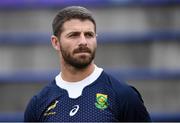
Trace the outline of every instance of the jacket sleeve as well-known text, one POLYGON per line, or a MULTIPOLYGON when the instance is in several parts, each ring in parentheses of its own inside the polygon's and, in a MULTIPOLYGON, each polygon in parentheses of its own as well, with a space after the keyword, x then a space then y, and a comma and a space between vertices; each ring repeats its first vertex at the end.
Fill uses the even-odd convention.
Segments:
POLYGON ((36 101, 36 96, 34 96, 30 101, 27 106, 24 114, 24 122, 32 122, 39 121, 37 119, 37 115, 36 115, 38 110, 36 104, 37 106, 36 101))
POLYGON ((133 122, 151 122, 151 119, 149 114, 146 109, 146 107, 145 107, 141 96, 137 89, 131 86, 130 86, 127 93, 127 97, 125 101, 124 100, 123 110, 124 114, 123 112, 123 117, 124 121, 133 122))

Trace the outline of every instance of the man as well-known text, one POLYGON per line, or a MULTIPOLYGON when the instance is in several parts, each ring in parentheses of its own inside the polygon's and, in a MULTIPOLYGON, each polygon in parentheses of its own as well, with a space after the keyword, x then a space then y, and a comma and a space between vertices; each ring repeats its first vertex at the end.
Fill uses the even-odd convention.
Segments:
POLYGON ((47 86, 39 93, 32 98, 28 105, 24 115, 25 121, 39 121, 56 122, 54 121, 63 122, 97 122, 140 121, 151 121, 148 112, 147 112, 140 95, 136 89, 127 85, 127 84, 120 82, 109 75, 101 68, 97 67, 94 63, 95 52, 97 47, 96 34, 96 24, 91 12, 85 8, 76 6, 72 6, 63 9, 57 14, 53 21, 53 31, 54 35, 51 37, 51 41, 52 45, 57 52, 60 58, 60 66, 61 70, 60 74, 56 76, 55 80, 47 86))

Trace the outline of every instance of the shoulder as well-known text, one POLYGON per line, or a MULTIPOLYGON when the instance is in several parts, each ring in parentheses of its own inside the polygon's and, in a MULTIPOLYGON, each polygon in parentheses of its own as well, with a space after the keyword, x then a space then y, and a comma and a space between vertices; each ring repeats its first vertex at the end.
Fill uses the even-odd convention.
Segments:
POLYGON ((104 78, 106 78, 107 83, 109 88, 111 87, 113 92, 114 92, 116 96, 115 96, 118 103, 117 103, 119 108, 122 120, 123 121, 151 121, 150 117, 147 111, 145 105, 144 107, 143 101, 141 95, 138 90, 134 87, 124 82, 118 80, 112 76, 104 72, 103 74, 104 78))
POLYGON ((108 85, 109 88, 113 89, 113 91, 115 91, 119 96, 122 95, 122 97, 125 93, 125 95, 130 94, 135 92, 133 88, 132 90, 132 87, 125 82, 121 80, 116 79, 116 78, 109 74, 104 71, 103 70, 101 77, 100 75, 101 81, 105 81, 103 82, 108 85))
POLYGON ((39 118, 42 113, 47 106, 55 99, 59 97, 61 95, 61 91, 60 91, 61 89, 57 87, 55 81, 52 82, 47 85, 38 93, 31 98, 26 108, 24 116, 24 120, 27 121, 39 121, 39 118))
POLYGON ((36 94, 33 98, 35 99, 33 100, 36 100, 36 103, 37 101, 40 106, 42 102, 43 105, 44 103, 45 102, 50 102, 56 98, 58 98, 63 92, 63 90, 57 86, 55 80, 53 81, 47 85, 41 90, 40 91, 40 92, 36 94))
POLYGON ((130 85, 123 81, 118 80, 109 74, 107 74, 107 73, 103 71, 102 75, 106 84, 107 84, 107 87, 113 91, 111 92, 114 92, 117 98, 117 100, 121 102, 121 104, 128 102, 131 103, 129 102, 133 102, 133 105, 136 105, 136 101, 138 105, 138 103, 143 103, 143 101, 141 95, 138 90, 134 87, 130 85))
POLYGON ((55 80, 51 82, 47 85, 41 90, 40 91, 39 93, 34 96, 38 97, 36 98, 39 99, 47 98, 47 95, 52 95, 57 96, 55 95, 60 94, 56 92, 60 92, 62 91, 58 91, 56 90, 61 90, 61 88, 59 88, 56 84, 55 80))

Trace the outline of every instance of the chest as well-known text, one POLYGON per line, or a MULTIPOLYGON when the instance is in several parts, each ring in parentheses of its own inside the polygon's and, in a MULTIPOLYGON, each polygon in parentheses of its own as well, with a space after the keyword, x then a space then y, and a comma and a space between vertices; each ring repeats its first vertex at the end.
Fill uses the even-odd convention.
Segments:
POLYGON ((65 94, 56 100, 53 101, 47 108, 41 117, 41 120, 44 121, 51 122, 55 121, 64 122, 107 122, 118 121, 117 117, 118 115, 118 109, 117 104, 114 98, 115 98, 114 95, 111 94, 107 92, 97 91, 93 91, 95 92, 91 92, 85 93, 76 99, 73 99, 69 98, 67 94, 65 94))

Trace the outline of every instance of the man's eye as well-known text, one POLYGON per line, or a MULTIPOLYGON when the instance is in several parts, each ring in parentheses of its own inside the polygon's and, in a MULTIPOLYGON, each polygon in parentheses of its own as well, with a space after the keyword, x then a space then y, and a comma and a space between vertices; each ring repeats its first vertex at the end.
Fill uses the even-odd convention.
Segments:
POLYGON ((76 34, 72 34, 74 35, 70 35, 69 37, 77 37, 79 35, 76 34))
POLYGON ((69 35, 68 36, 68 37, 73 38, 80 36, 79 35, 79 33, 73 33, 69 35))
POLYGON ((85 33, 85 37, 90 38, 94 38, 95 34, 93 33, 85 33))

